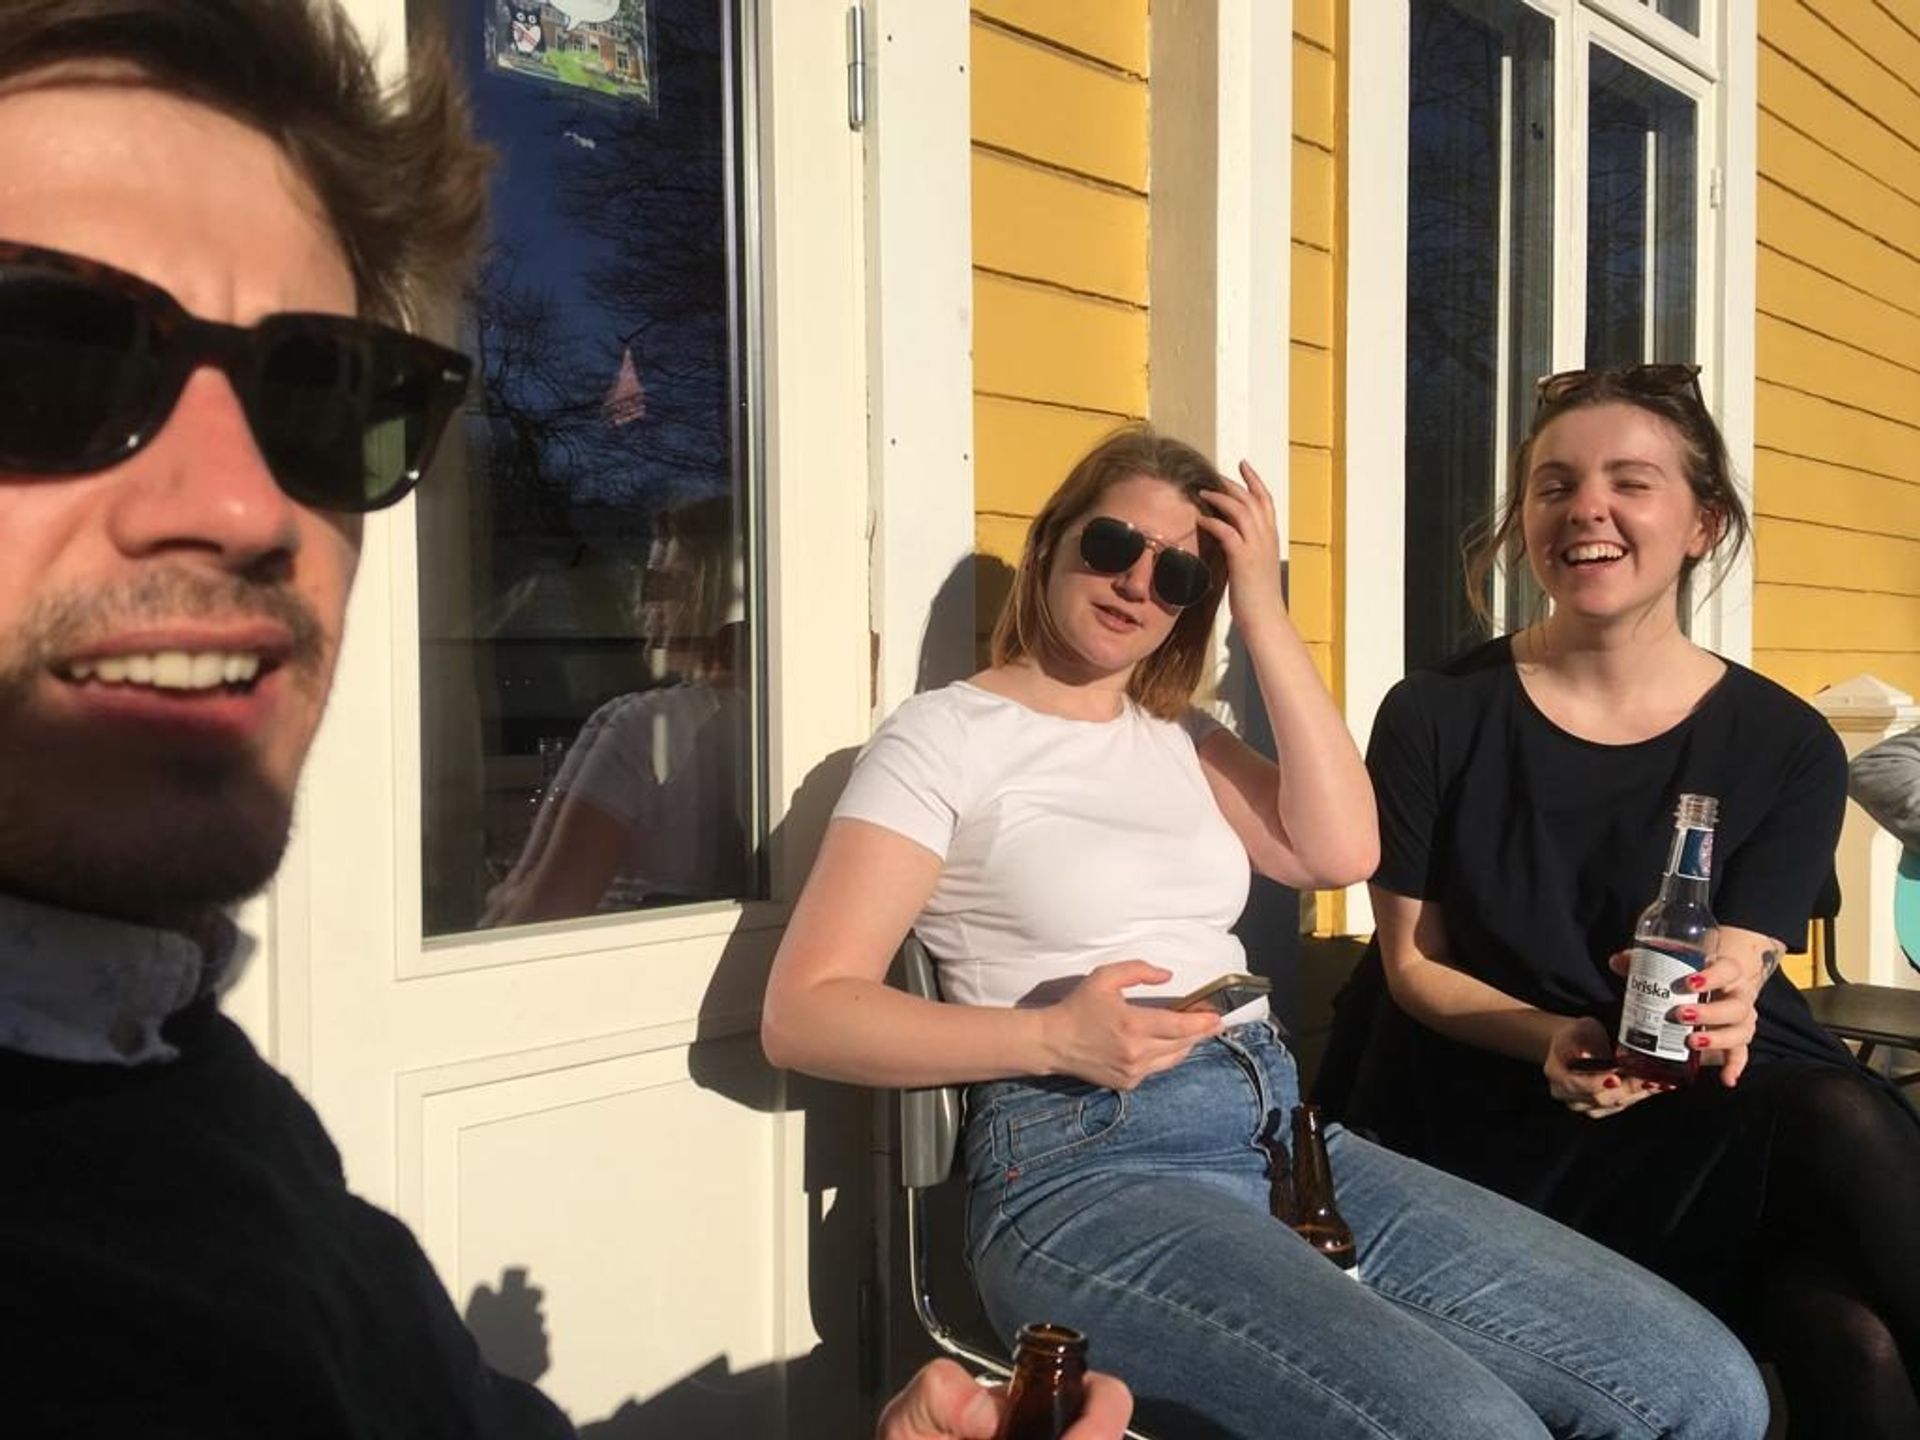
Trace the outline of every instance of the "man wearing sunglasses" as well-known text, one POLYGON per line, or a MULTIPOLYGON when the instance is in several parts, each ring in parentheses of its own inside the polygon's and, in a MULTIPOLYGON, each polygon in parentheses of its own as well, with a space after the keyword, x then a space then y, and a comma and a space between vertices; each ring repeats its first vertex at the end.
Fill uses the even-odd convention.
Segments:
MULTIPOLYGON (((269 881, 285 846, 296 782, 331 684, 365 514, 400 500, 418 480, 469 379, 465 357, 408 332, 402 321, 446 300, 482 229, 487 164, 443 59, 423 57, 400 97, 383 96, 350 26, 328 0, 5 0, 0 38, 0 634, 0 1427, 6 1434, 559 1438, 572 1429, 538 1392, 488 1369, 406 1227, 350 1195, 319 1119, 216 1008, 243 948, 225 909, 269 881)), ((883 1440, 993 1434, 997 1413, 955 1366, 923 1370, 883 1419, 883 1440)), ((1131 1406, 1123 1386, 1101 1376, 1075 1440, 1117 1438, 1131 1406)))

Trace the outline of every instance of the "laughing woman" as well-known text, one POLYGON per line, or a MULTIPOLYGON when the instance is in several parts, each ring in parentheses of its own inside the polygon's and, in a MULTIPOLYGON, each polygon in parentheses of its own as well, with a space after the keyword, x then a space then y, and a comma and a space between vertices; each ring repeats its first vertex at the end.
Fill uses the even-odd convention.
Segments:
POLYGON ((1232 931, 1254 870, 1301 888, 1353 883, 1373 869, 1378 843, 1366 771, 1282 604, 1273 499, 1248 466, 1234 485, 1191 447, 1140 428, 1107 439, 1076 466, 1033 523, 986 671, 903 704, 860 756, 784 938, 766 996, 762 1038, 774 1063, 868 1086, 966 1084, 969 1257, 990 1317, 1005 1337, 1035 1318, 1085 1329, 1099 1361, 1135 1389, 1144 1428, 1168 1435, 1372 1440, 1578 1436, 1753 1437, 1764 1427, 1764 1393, 1735 1339, 1674 1289, 1533 1212, 1334 1128, 1328 1140, 1343 1211, 1358 1239, 1359 1284, 1269 1215, 1263 1132, 1299 1098, 1295 1064, 1261 1000, 1223 1018, 1170 1009, 1167 1001, 1245 967, 1232 931), (1277 768, 1191 708, 1223 592, 1253 663, 1282 761, 1277 768), (883 983, 890 959, 911 926, 937 956, 945 1001, 919 1000, 883 983))
POLYGON ((1546 380, 1499 524, 1472 571, 1478 596, 1490 565, 1526 562, 1552 605, 1547 618, 1400 683, 1380 709, 1367 758, 1379 798, 1383 859, 1372 885, 1378 939, 1341 1005, 1321 1098, 1353 1124, 1416 1156, 1528 1203, 1665 1275, 1713 1308, 1780 1369, 1795 1437, 1920 1437, 1914 1378, 1920 1360, 1920 1128, 1904 1105, 1813 1022, 1800 993, 1764 959, 1803 938, 1831 875, 1846 780, 1838 738, 1804 701, 1692 642, 1681 625, 1685 583, 1703 559, 1736 551, 1748 527, 1718 433, 1689 365, 1564 373, 1546 380), (1620 956, 1659 884, 1680 793, 1715 796, 1710 908, 1721 928, 1693 998, 1670 1012, 1709 1064, 1697 1082, 1674 1091, 1607 1068, 1621 1007, 1620 956))

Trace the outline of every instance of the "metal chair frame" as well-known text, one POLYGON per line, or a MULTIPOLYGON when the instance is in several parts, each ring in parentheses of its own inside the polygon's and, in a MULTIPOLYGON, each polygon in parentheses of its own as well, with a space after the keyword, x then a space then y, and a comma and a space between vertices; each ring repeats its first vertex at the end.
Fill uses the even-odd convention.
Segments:
MULTIPOLYGON (((1833 914, 1818 916, 1823 968, 1831 984, 1806 991, 1805 997, 1816 1021, 1839 1038, 1858 1043, 1857 1058, 1868 1064, 1879 1045, 1920 1052, 1920 990, 1851 981, 1839 969, 1833 914)), ((1897 1086, 1920 1082, 1920 1067, 1906 1073, 1887 1077, 1897 1086)))
MULTIPOLYGON (((950 1179, 962 1124, 960 1087, 950 1085, 900 1091, 900 1181, 905 1193, 905 1222, 909 1286, 916 1316, 932 1343, 949 1356, 1005 1380, 1013 1373, 1008 1357, 971 1346, 937 1312, 932 1295, 924 1198, 926 1192, 950 1179)), ((932 959, 917 937, 910 933, 902 945, 900 960, 904 989, 921 998, 940 1000, 937 975, 932 959)), ((1142 1432, 1130 1428, 1123 1433, 1131 1440, 1152 1440, 1142 1432)))

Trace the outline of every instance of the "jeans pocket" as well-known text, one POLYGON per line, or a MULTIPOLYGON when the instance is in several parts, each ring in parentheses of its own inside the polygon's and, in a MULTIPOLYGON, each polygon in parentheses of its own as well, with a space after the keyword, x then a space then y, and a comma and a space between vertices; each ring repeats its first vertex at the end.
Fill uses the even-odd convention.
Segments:
POLYGON ((1079 1093, 1036 1093, 1031 1104, 1006 1106, 993 1128, 996 1155, 1010 1180, 1083 1155, 1114 1135, 1127 1119, 1130 1102, 1125 1092, 1089 1087, 1079 1093))

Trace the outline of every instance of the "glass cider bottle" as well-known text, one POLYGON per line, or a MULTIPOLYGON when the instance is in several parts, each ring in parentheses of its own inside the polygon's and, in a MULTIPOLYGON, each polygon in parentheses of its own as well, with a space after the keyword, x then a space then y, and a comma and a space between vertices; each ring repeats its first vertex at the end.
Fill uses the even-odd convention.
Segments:
POLYGON ((1010 1380, 1006 1416, 996 1440, 1058 1440, 1079 1417, 1084 1406, 1088 1340, 1080 1332, 1063 1325, 1042 1322, 1025 1325, 1018 1335, 1013 1376, 1010 1380))
POLYGON ((1306 1104, 1296 1105, 1292 1112, 1292 1228, 1341 1269, 1355 1275, 1357 1256, 1354 1234, 1336 1207, 1332 1173, 1318 1106, 1306 1104))
POLYGON ((1716 798, 1683 793, 1677 801, 1674 836, 1659 893, 1637 919, 1615 1055, 1624 1075, 1671 1084, 1690 1083, 1699 1072, 1699 1052, 1687 1043, 1695 1027, 1668 1018, 1678 1004, 1708 998, 1688 987, 1686 981, 1706 964, 1715 921, 1708 906, 1713 834, 1718 815, 1716 798))

